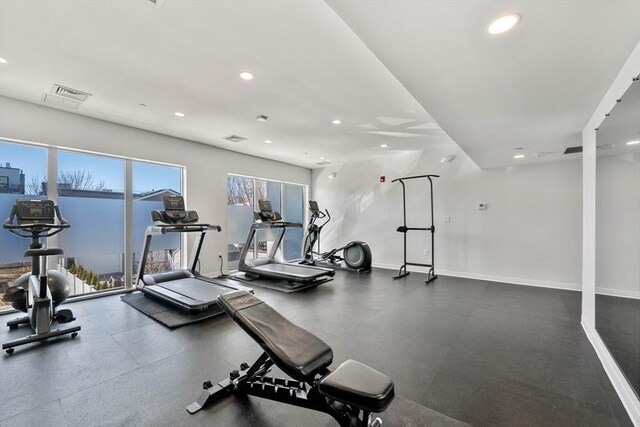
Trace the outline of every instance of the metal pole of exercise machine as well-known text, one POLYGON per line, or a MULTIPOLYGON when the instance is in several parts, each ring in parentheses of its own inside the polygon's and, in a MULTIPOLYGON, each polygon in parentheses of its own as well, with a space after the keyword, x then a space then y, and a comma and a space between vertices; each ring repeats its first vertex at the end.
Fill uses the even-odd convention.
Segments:
POLYGON ((417 176, 403 177, 392 180, 392 183, 398 181, 402 184, 403 211, 403 225, 397 228, 397 231, 403 233, 403 264, 400 268, 397 276, 392 277, 396 280, 407 276, 411 273, 407 271, 407 265, 429 267, 425 284, 429 283, 437 278, 434 268, 435 260, 435 231, 434 218, 433 195, 433 183, 432 178, 439 178, 439 175, 426 174, 417 176), (406 210, 406 189, 404 181, 412 179, 419 179, 422 178, 428 178, 430 187, 430 201, 431 227, 407 227, 406 210), (407 262, 407 231, 431 231, 431 264, 407 262))

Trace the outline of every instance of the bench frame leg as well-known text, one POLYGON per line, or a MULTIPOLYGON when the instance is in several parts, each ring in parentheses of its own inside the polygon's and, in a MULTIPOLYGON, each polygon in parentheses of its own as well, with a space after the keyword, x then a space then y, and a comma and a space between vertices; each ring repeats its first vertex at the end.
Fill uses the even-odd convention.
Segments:
POLYGON ((250 395, 325 413, 331 416, 343 427, 368 427, 370 423, 370 413, 338 401, 327 398, 318 392, 317 385, 321 378, 331 373, 328 369, 324 370, 319 378, 306 382, 285 378, 267 376, 274 363, 264 352, 251 367, 243 363, 240 370, 232 371, 229 377, 215 384, 208 381, 203 384, 203 390, 197 400, 187 407, 187 411, 193 414, 222 398, 233 393, 250 395))

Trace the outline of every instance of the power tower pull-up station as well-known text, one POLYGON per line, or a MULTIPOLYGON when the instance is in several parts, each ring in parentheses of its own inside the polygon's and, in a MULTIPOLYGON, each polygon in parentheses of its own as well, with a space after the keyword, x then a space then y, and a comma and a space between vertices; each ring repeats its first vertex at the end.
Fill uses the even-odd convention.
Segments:
POLYGON ((403 225, 398 227, 397 231, 403 233, 403 247, 404 261, 399 270, 398 275, 393 277, 394 280, 402 278, 411 274, 407 269, 407 265, 416 266, 429 267, 425 284, 429 283, 437 278, 434 269, 435 230, 434 219, 433 194, 433 178, 439 178, 439 175, 426 174, 428 175, 422 175, 398 178, 391 181, 394 182, 399 181, 402 186, 403 212, 403 225), (430 210, 430 215, 431 227, 407 227, 406 189, 404 181, 415 179, 421 179, 425 178, 429 180, 430 210), (407 262, 407 231, 430 231, 431 235, 431 258, 430 263, 407 262))

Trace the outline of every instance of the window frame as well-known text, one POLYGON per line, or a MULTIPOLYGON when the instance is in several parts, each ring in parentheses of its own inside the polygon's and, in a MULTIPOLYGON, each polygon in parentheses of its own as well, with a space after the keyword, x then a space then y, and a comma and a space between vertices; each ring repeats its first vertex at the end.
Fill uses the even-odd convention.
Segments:
MULTIPOLYGON (((114 293, 127 292, 136 288, 132 282, 133 274, 132 270, 134 249, 133 242, 133 162, 140 162, 169 167, 179 168, 181 172, 180 192, 187 202, 187 169, 186 165, 165 162, 118 155, 60 145, 48 144, 0 136, 0 143, 6 143, 43 148, 46 150, 47 160, 47 182, 56 184, 47 186, 47 198, 58 205, 58 188, 57 183, 58 169, 58 152, 62 151, 122 160, 125 162, 124 191, 125 196, 124 211, 124 226, 125 284, 124 288, 118 290, 75 295, 69 297, 68 301, 77 300, 99 296, 106 296, 114 293)), ((52 246, 57 246, 57 236, 52 236, 47 243, 52 246)), ((15 311, 9 305, 0 309, 0 313, 15 311)), ((183 248, 186 248, 186 236, 182 236, 181 243, 183 248)), ((186 257, 182 257, 181 263, 186 263, 186 257)))

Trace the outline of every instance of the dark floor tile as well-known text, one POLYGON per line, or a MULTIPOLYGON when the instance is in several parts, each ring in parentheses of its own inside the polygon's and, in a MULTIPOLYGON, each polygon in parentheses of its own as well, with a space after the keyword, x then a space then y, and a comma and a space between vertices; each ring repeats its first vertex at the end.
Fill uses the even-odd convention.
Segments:
POLYGON ((0 414, 4 419, 42 405, 51 401, 131 371, 140 367, 129 354, 110 337, 84 342, 80 336, 74 340, 65 342, 61 340, 44 343, 39 343, 30 349, 18 348, 13 355, 0 358, 0 414))
POLYGON ((441 370, 425 391, 425 396, 419 403, 456 419, 467 422, 477 427, 486 426, 500 427, 505 426, 571 426, 582 427, 589 426, 598 427, 626 425, 618 422, 608 410, 591 404, 571 399, 563 395, 513 380, 493 377, 490 373, 480 372, 471 373, 460 371, 454 367, 441 370))
POLYGON ((22 413, 1 421, 0 424, 3 427, 22 427, 47 426, 66 427, 68 424, 64 416, 59 400, 55 400, 31 410, 22 413))
POLYGON ((146 365, 179 353, 182 351, 178 341, 171 334, 165 333, 164 326, 154 324, 153 324, 130 330, 113 335, 114 340, 124 348, 136 361, 140 365, 146 365))
POLYGON ((490 348, 494 348, 498 351, 507 351, 512 348, 527 349, 565 354, 576 357, 587 358, 599 364, 597 357, 580 324, 561 320, 553 320, 502 311, 491 310, 484 308, 478 308, 471 316, 464 334, 458 342, 464 347, 478 348, 478 344, 490 348))
POLYGON ((479 304, 481 307, 499 311, 503 311, 535 317, 553 320, 559 320, 572 321, 578 323, 580 322, 580 315, 571 308, 567 306, 559 296, 556 290, 552 289, 530 286, 514 285, 503 283, 490 282, 479 304))
MULTIPOLYGON (((476 425, 552 426, 561 425, 629 425, 629 419, 580 326, 580 293, 442 276, 429 285, 424 285, 425 274, 413 274, 399 281, 392 280, 393 271, 376 269, 371 273, 361 275, 338 271, 333 281, 303 292, 288 294, 256 287, 256 294, 288 318, 318 336, 334 349, 334 368, 347 359, 360 360, 394 379, 397 393, 446 414, 476 425)), ((49 405, 56 424, 78 426, 94 425, 177 426, 205 425, 236 426, 275 426, 334 425, 328 416, 260 399, 232 397, 191 417, 184 407, 196 399, 204 380, 219 381, 242 362, 252 363, 262 352, 261 347, 225 315, 171 330, 159 324, 113 296, 70 304, 83 329, 77 340, 62 339, 17 350, 13 356, 0 358, 0 415, 38 421, 49 405), (35 383, 40 387, 35 399, 28 399, 35 383)), ((1 339, 11 334, 0 328, 1 339)), ((2 323, 14 315, 0 317, 2 323)))

